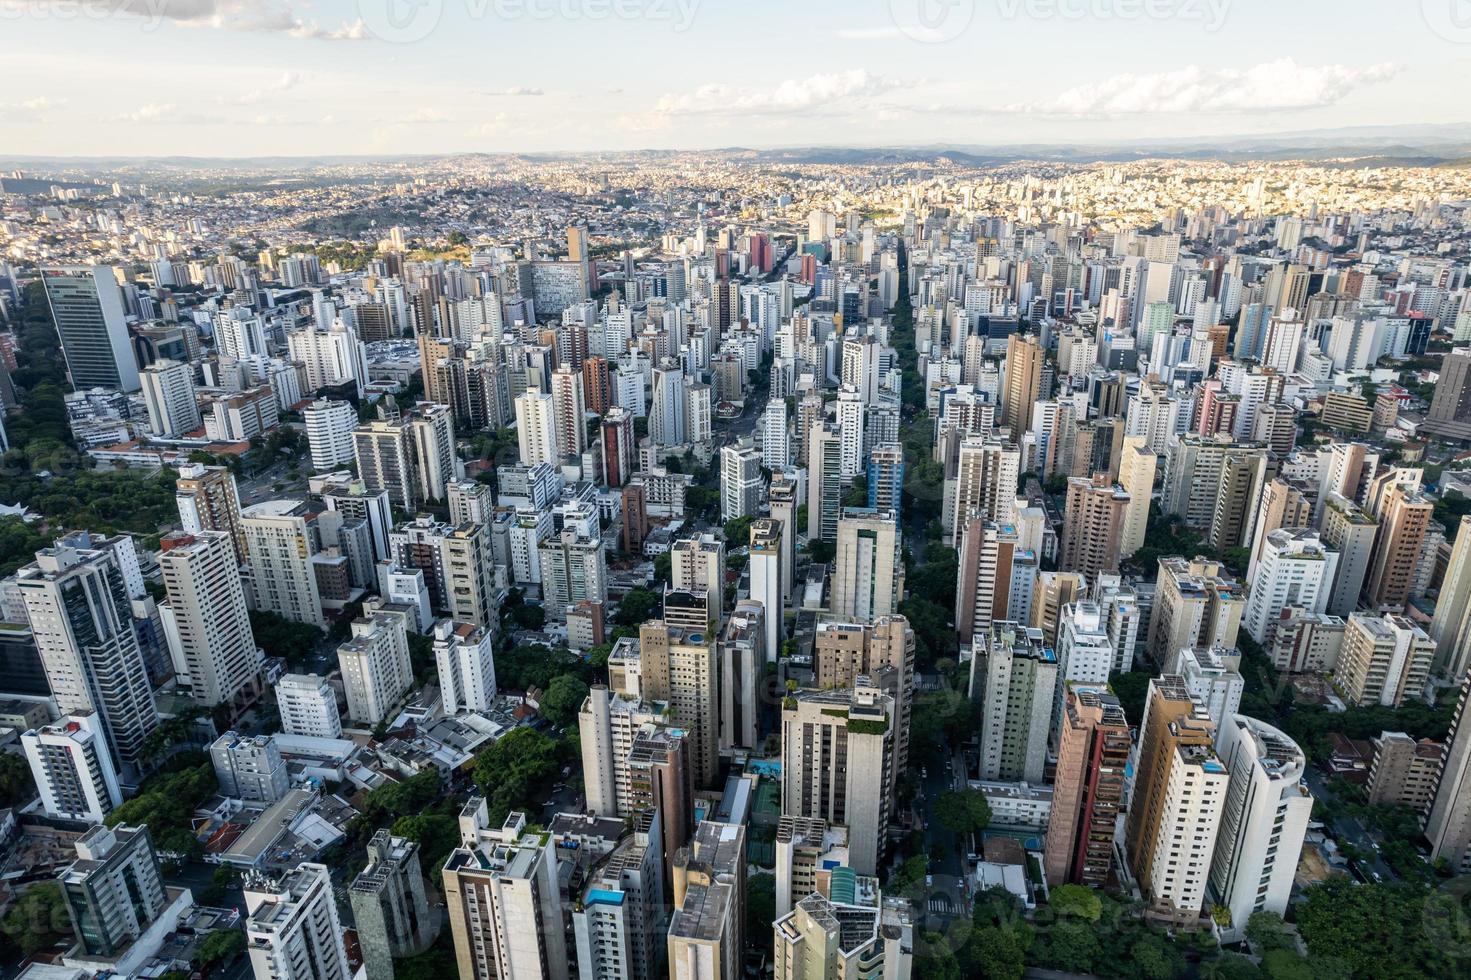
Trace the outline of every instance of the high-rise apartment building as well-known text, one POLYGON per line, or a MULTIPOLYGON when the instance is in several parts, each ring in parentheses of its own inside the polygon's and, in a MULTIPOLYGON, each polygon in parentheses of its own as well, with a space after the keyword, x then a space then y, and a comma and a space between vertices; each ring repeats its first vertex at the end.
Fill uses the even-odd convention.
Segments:
POLYGON ((981 719, 979 775, 982 780, 1042 783, 1047 759, 1047 747, 1058 683, 1058 660, 1040 629, 1024 627, 1014 622, 994 622, 989 635, 975 640, 970 679, 970 697, 981 704, 981 719))
POLYGON ((227 731, 210 746, 211 761, 223 796, 248 802, 271 804, 282 798, 290 790, 290 776, 278 747, 269 735, 243 736, 234 731, 227 731))
POLYGON ((813 642, 813 683, 820 690, 855 688, 862 676, 893 699, 897 714, 895 758, 899 772, 907 770, 911 715, 914 704, 916 637, 905 616, 884 616, 868 623, 819 622, 813 642))
POLYGON ((1027 429, 1035 403, 1041 398, 1042 373, 1046 355, 1036 337, 1012 334, 1007 339, 1004 387, 1001 400, 1001 425, 1010 430, 1014 439, 1027 429))
POLYGON ((1284 610, 1295 607, 1313 615, 1326 611, 1338 570, 1339 554, 1324 547, 1318 532, 1303 528, 1280 528, 1265 536, 1260 554, 1253 557, 1254 570, 1242 623, 1249 634, 1260 644, 1267 644, 1271 630, 1280 619, 1284 610))
POLYGON ((984 519, 1005 526, 1015 519, 1017 490, 1021 466, 1019 449, 997 438, 968 437, 962 440, 958 448, 953 494, 948 486, 945 492, 950 505, 942 511, 944 529, 948 535, 958 535, 973 512, 979 511, 984 519))
POLYGON ((1373 609, 1403 610, 1408 604, 1420 562, 1422 545, 1433 518, 1434 504, 1419 491, 1403 485, 1389 487, 1384 499, 1380 513, 1382 517, 1373 557, 1364 586, 1363 600, 1373 609))
POLYGON ((176 484, 176 498, 182 527, 186 532, 219 531, 229 534, 235 547, 237 564, 245 561, 245 541, 238 490, 233 474, 227 467, 189 463, 181 466, 176 484))
POLYGON ((751 443, 744 441, 723 447, 721 451, 721 508, 722 520, 727 522, 738 518, 756 516, 759 510, 763 480, 761 472, 762 462, 761 455, 751 443))
POLYGON ((493 709, 497 691, 494 661, 494 631, 445 618, 434 624, 433 647, 445 715, 453 715, 463 711, 488 713, 493 709))
POLYGON ((551 395, 544 392, 529 390, 515 398, 515 409, 519 449, 519 459, 522 466, 531 467, 544 463, 553 466, 560 465, 561 458, 557 437, 555 401, 551 395))
POLYGON ((529 829, 525 813, 511 813, 501 827, 490 827, 487 801, 473 796, 460 812, 461 846, 451 852, 443 868, 444 894, 460 980, 496 980, 519 976, 532 980, 568 980, 570 975, 554 845, 550 834, 529 829))
POLYGON ((440 546, 447 614, 456 622, 471 624, 483 630, 494 631, 500 621, 493 575, 494 563, 489 525, 479 523, 463 523, 442 538, 440 546))
POLYGON ((1323 545, 1339 554, 1337 573, 1325 613, 1344 618, 1356 609, 1375 555, 1375 545, 1379 531, 1379 522, 1356 503, 1332 490, 1323 501, 1321 538, 1323 545))
POLYGON ((317 675, 286 674, 276 684, 274 690, 284 732, 291 735, 301 735, 320 738, 340 738, 342 733, 341 718, 334 691, 325 679, 317 675))
POLYGON ((813 426, 807 437, 807 501, 808 515, 807 534, 809 539, 835 542, 844 486, 841 473, 841 434, 835 426, 819 423, 813 426))
POLYGON ((586 404, 582 373, 570 367, 562 367, 553 371, 551 377, 551 393, 558 457, 580 456, 587 446, 586 417, 586 404))
POLYGON ((1124 510, 1123 526, 1120 538, 1120 553, 1122 557, 1131 556, 1144 545, 1158 459, 1149 446, 1146 438, 1139 436, 1128 436, 1124 439, 1117 480, 1129 498, 1124 510))
POLYGON ((148 414, 149 429, 156 436, 163 438, 179 438, 200 428, 202 420, 196 399, 191 365, 162 358, 140 372, 140 382, 148 414))
POLYGON ((745 937, 746 832, 744 825, 723 823, 708 819, 700 823, 690 843, 672 857, 672 915, 667 936, 668 975, 679 980, 733 980, 741 975, 746 948, 745 937))
POLYGON ((240 573, 231 536, 224 531, 202 531, 195 534, 174 534, 162 539, 159 562, 168 599, 158 607, 180 686, 197 702, 208 707, 225 704, 239 711, 256 700, 264 688, 264 658, 254 639, 240 573))
POLYGON ((1435 794, 1425 825, 1425 835, 1431 846, 1431 857, 1433 861, 1443 860, 1460 873, 1471 871, 1471 677, 1463 682, 1452 728, 1447 737, 1444 757, 1439 772, 1435 794))
POLYGON ((77 859, 58 874, 58 884, 78 942, 76 951, 94 958, 117 957, 139 940, 170 905, 149 831, 146 826, 132 827, 120 824, 114 827, 92 826, 74 843, 77 859))
POLYGON ((1062 570, 1079 572, 1090 581, 1095 581, 1101 573, 1118 572, 1127 510, 1130 500, 1128 492, 1121 486, 1110 482, 1105 474, 1098 474, 1090 479, 1075 477, 1068 480, 1065 515, 1058 566, 1062 570))
POLYGON ((371 727, 389 718, 389 712, 400 703, 414 684, 406 631, 403 617, 384 614, 359 617, 351 624, 352 636, 338 648, 337 652, 347 703, 347 717, 371 727))
POLYGON ((785 634, 785 603, 791 584, 785 577, 784 558, 784 537, 790 532, 780 520, 773 518, 759 518, 751 523, 749 542, 750 597, 763 605, 763 624, 765 631, 765 660, 773 664, 779 656, 781 641, 785 634))
POLYGON ((715 638, 707 632, 682 630, 661 620, 652 620, 640 626, 638 650, 615 648, 609 660, 610 673, 615 670, 614 658, 638 659, 640 696, 646 700, 666 703, 690 738, 693 781, 698 788, 713 785, 718 769, 719 700, 717 688, 717 665, 715 638))
POLYGON ((1440 376, 1425 424, 1426 431, 1446 439, 1464 442, 1471 439, 1471 348, 1456 348, 1442 360, 1440 376))
POLYGON ((1181 677, 1167 674, 1151 680, 1140 734, 1133 792, 1126 820, 1125 842, 1130 871, 1149 905, 1149 914, 1183 925, 1197 924, 1205 901, 1207 884, 1229 773, 1213 751, 1216 729, 1191 696, 1181 677))
POLYGON ((394 957, 407 957, 423 951, 434 941, 439 925, 438 918, 431 918, 419 856, 420 844, 392 836, 387 829, 379 829, 368 846, 368 863, 351 884, 348 895, 365 970, 375 979, 394 980, 394 957))
POLYGON ((580 980, 663 980, 658 968, 663 962, 667 940, 663 932, 665 900, 663 881, 664 862, 659 823, 660 813, 646 811, 635 816, 633 833, 618 845, 608 859, 597 866, 586 883, 571 916, 580 980))
POLYGON ((1261 912, 1285 914, 1297 872, 1298 861, 1313 808, 1313 799, 1303 782, 1307 760, 1298 745, 1276 728, 1242 715, 1235 715, 1221 723, 1216 741, 1219 761, 1228 775, 1210 872, 1209 891, 1215 902, 1231 913, 1222 937, 1243 938, 1251 915, 1261 912))
POLYGON ((1372 741, 1375 750, 1367 785, 1368 801, 1371 805, 1404 806, 1414 811, 1423 819, 1428 813, 1433 803, 1441 770, 1445 760, 1447 745, 1427 739, 1417 741, 1406 733, 1385 731, 1372 741))
POLYGON ((1154 604, 1151 616, 1147 652, 1151 659, 1162 666, 1180 649, 1234 648, 1246 603, 1245 591, 1233 580, 1226 577, 1225 569, 1220 563, 1201 558, 1168 557, 1160 559, 1154 604))
POLYGON ((247 951, 256 980, 351 980, 341 924, 333 894, 330 869, 322 864, 304 863, 278 880, 258 877, 247 880, 245 887, 247 951))
POLYGON ((78 549, 60 542, 58 546, 37 552, 35 562, 17 571, 17 583, 50 689, 58 709, 65 715, 96 712, 112 758, 126 772, 136 773, 148 735, 157 727, 158 717, 144 660, 132 619, 130 594, 125 574, 112 550, 78 549))
POLYGON ((851 868, 861 874, 875 874, 883 857, 896 778, 896 710, 894 699, 862 680, 856 688, 798 692, 785 700, 782 713, 782 815, 817 818, 848 827, 851 868))
POLYGON ((321 605, 320 592, 312 559, 319 550, 315 530, 309 522, 306 503, 295 500, 274 500, 253 505, 242 511, 241 522, 246 542, 248 564, 256 610, 279 614, 287 619, 324 628, 326 624, 321 605))
POLYGON ((1368 612, 1355 612, 1348 617, 1341 651, 1333 675, 1335 687, 1350 703, 1360 706, 1376 705, 1398 707, 1410 699, 1419 699, 1423 694, 1428 683, 1435 645, 1422 629, 1405 617, 1394 615, 1380 617, 1368 612))
POLYGON ((903 446, 890 443, 875 446, 868 456, 867 464, 868 492, 868 505, 871 509, 892 511, 898 515, 902 510, 905 469, 903 446))
POLYGON ((111 811, 122 804, 121 787, 98 715, 90 710, 61 717, 57 722, 23 732, 20 740, 46 815, 51 818, 100 825, 111 811))
POLYGON ((849 894, 841 885, 833 898, 813 893, 800 900, 792 911, 774 921, 775 938, 774 963, 776 980, 840 980, 857 976, 908 977, 913 966, 913 925, 907 901, 900 899, 878 901, 878 895, 849 894))
POLYGON ((354 432, 358 422, 358 415, 350 402, 318 398, 302 410, 303 424, 306 432, 312 467, 318 473, 334 470, 355 460, 354 432))
POLYGON ((1132 745, 1128 721, 1116 697, 1089 686, 1068 686, 1058 744, 1056 776, 1044 850, 1044 869, 1049 885, 1072 883, 1105 888, 1112 872, 1115 831, 1124 802, 1125 773, 1132 745))
POLYGON ((902 590, 901 536, 896 513, 844 507, 838 525, 831 600, 831 614, 842 619, 867 621, 895 614, 902 590))

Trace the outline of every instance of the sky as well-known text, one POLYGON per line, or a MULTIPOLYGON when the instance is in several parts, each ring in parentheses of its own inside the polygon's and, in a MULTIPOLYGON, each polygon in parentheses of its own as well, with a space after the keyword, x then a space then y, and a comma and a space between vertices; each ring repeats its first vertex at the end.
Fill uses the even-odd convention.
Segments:
POLYGON ((1471 0, 535 0, 0 0, 0 155, 227 157, 680 149, 726 147, 1058 144, 1286 132, 1358 126, 1471 123, 1471 0))

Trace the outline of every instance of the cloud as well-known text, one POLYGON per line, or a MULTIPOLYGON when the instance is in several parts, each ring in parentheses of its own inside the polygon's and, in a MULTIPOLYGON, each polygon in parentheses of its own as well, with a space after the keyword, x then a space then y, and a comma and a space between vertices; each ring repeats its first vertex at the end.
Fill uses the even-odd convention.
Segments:
POLYGON ((38 97, 16 102, 0 102, 0 116, 12 122, 46 122, 48 110, 60 108, 66 105, 67 99, 55 99, 48 97, 38 97))
POLYGON ((902 82, 874 75, 861 68, 842 72, 816 74, 803 79, 789 79, 781 82, 774 89, 757 91, 718 83, 707 84, 687 93, 661 96, 653 108, 654 115, 663 117, 708 115, 743 116, 793 114, 843 101, 861 101, 899 87, 902 82))
POLYGON ((293 71, 285 71, 275 80, 266 86, 245 92, 231 101, 239 105, 251 105, 265 100, 275 95, 289 90, 297 86, 302 80, 300 73, 293 71))
POLYGON ((126 122, 146 124, 175 121, 178 117, 178 107, 171 103, 149 103, 123 115, 121 119, 126 122))
POLYGON ((370 35, 362 19, 343 21, 335 27, 325 26, 304 16, 305 0, 0 0, 0 9, 24 10, 35 15, 82 16, 95 19, 117 16, 143 20, 150 30, 164 23, 174 23, 185 26, 242 32, 276 33, 302 39, 329 41, 348 41, 367 40, 370 35))
POLYGON ((520 86, 514 86, 509 88, 496 90, 483 90, 478 94, 494 97, 539 97, 545 95, 545 91, 540 88, 520 86))
POLYGON ((1224 113, 1319 108, 1337 103, 1356 89, 1392 78, 1400 69, 1388 62, 1359 69, 1342 65, 1302 66, 1289 57, 1243 69, 1208 70, 1195 66, 1159 73, 1121 73, 1095 83, 1076 86, 1045 102, 1004 106, 1000 111, 1076 116, 1107 116, 1153 113, 1224 113))

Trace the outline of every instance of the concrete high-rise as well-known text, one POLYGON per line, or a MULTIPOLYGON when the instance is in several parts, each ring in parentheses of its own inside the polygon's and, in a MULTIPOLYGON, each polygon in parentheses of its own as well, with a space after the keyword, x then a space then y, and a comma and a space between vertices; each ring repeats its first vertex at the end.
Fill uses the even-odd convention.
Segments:
POLYGON ((312 469, 319 473, 331 471, 355 461, 354 432, 357 426, 358 415, 350 402, 318 398, 303 409, 302 418, 307 437, 312 469))
POLYGON ((1154 606, 1151 616, 1147 652, 1154 662, 1163 665, 1180 649, 1234 648, 1246 603, 1245 591, 1233 580, 1226 577, 1225 569, 1220 563, 1201 558, 1190 560, 1180 557, 1160 558, 1154 606))
POLYGON ((741 976, 746 949, 745 935, 746 831, 743 825, 706 820, 700 823, 690 843, 672 856, 672 915, 667 936, 668 975, 679 980, 735 980, 741 976))
POLYGON ((782 713, 782 815, 818 818, 848 827, 851 868, 860 874, 875 875, 883 858, 897 777, 895 751, 896 711, 893 699, 862 682, 856 688, 800 692, 784 701, 782 713))
POLYGON ((1129 498, 1124 511, 1123 527, 1120 539, 1120 555, 1128 558, 1143 547, 1158 460, 1157 456, 1150 450, 1147 439, 1140 436, 1127 436, 1124 441, 1117 479, 1129 498))
POLYGON ((252 592, 256 610, 275 613, 293 621, 325 628, 326 622, 322 610, 319 588, 312 560, 318 549, 316 535, 308 520, 306 503, 296 500, 275 500, 250 506, 242 512, 242 526, 246 542, 252 592))
POLYGON ((896 613, 902 586, 901 537, 896 513, 844 507, 838 525, 831 604, 831 613, 838 618, 868 621, 896 613))
POLYGON ((161 358, 140 373, 140 382, 148 414, 149 429, 156 436, 163 438, 178 438, 199 429, 202 421, 195 395, 192 367, 188 364, 161 358))
POLYGON ((159 560, 168 601, 158 607, 180 686, 199 704, 209 707, 225 704, 237 712, 257 700, 264 687, 264 658, 254 639, 242 581, 230 534, 220 531, 202 531, 196 534, 174 534, 162 539, 159 560))
POLYGON ((320 738, 340 738, 342 733, 341 718, 334 691, 323 677, 316 675, 286 674, 276 684, 274 690, 284 732, 291 735, 302 735, 320 738))
POLYGON ((210 747, 211 761, 223 796, 248 802, 271 804, 282 798, 290 790, 290 777, 281 754, 272 737, 264 735, 243 736, 233 730, 220 735, 210 747))
POLYGON ((1437 649, 1432 672, 1439 681, 1457 685, 1465 679, 1471 666, 1471 515, 1462 518, 1439 592, 1429 634, 1437 649))
POLYGON ((1001 401, 1001 425, 1011 431, 1012 437, 1016 438, 1028 428, 1034 406, 1041 396, 1041 382, 1045 353, 1035 337, 1012 334, 1007 339, 1004 386, 1001 401))
POLYGON ((486 799, 472 796, 460 814, 461 846, 451 852, 443 868, 444 894, 460 980, 498 980, 515 976, 535 980, 570 980, 554 844, 549 833, 529 830, 525 813, 512 812, 501 827, 491 827, 486 799))
POLYGON ((1373 561, 1379 525, 1376 519, 1353 501, 1335 492, 1328 492, 1322 508, 1322 544, 1340 555, 1337 572, 1325 613, 1344 618, 1356 609, 1373 561))
POLYGON ((819 690, 852 689, 863 676, 894 700, 898 718, 895 753, 898 771, 906 771, 908 764, 910 723, 915 697, 915 635, 906 617, 897 615, 881 617, 870 623, 819 622, 813 642, 813 682, 819 690))
POLYGON ((159 723, 149 679, 132 618, 131 605, 125 574, 112 550, 80 550, 66 544, 36 552, 36 562, 17 571, 17 584, 52 695, 60 712, 67 715, 96 712, 113 759, 124 771, 135 774, 143 759, 144 743, 159 723))
POLYGON ((1181 677, 1167 674, 1151 680, 1140 734, 1133 792, 1126 821, 1125 844, 1130 871, 1149 905, 1149 914, 1183 926, 1197 923, 1206 898, 1207 879, 1220 821, 1228 774, 1212 748, 1217 731, 1189 693, 1181 677))
POLYGON ((979 776, 982 780, 1043 783, 1048 741, 1058 681, 1058 660, 1052 648, 1047 644, 1041 630, 1010 622, 993 622, 989 636, 975 640, 970 679, 970 697, 981 704, 981 720, 979 776))
POLYGON ((420 844, 392 836, 387 829, 379 829, 368 845, 368 864, 353 881, 348 892, 364 967, 375 979, 394 980, 393 960, 422 952, 434 941, 439 922, 430 915, 419 858, 420 844))
POLYGON ((122 804, 122 790, 98 715, 90 710, 61 717, 57 722, 24 732, 19 738, 46 815, 51 818, 100 825, 109 813, 122 804))
POLYGON ((763 482, 761 471, 762 462, 760 454, 751 443, 744 441, 721 448, 721 519, 726 522, 743 517, 754 517, 758 514, 763 482))
POLYGON ((1049 885, 1072 883, 1105 888, 1112 872, 1115 831, 1124 802, 1125 773, 1132 745, 1129 723, 1118 700, 1110 693, 1086 686, 1068 686, 1059 737, 1056 776, 1044 850, 1044 869, 1049 885))
POLYGON ((1382 520, 1363 594, 1364 601, 1373 609, 1403 610, 1408 604, 1420 562, 1422 545, 1434 515, 1434 504, 1421 493, 1402 485, 1390 487, 1385 496, 1381 512, 1382 520))
POLYGON ((807 438, 807 502, 808 515, 807 534, 809 539, 835 542, 840 514, 844 486, 841 473, 841 434, 835 426, 820 423, 813 426, 807 438))
POLYGON ((960 528, 955 623, 962 642, 989 634, 991 622, 1025 618, 1019 610, 1025 592, 1013 578, 1014 574, 1023 574, 1017 560, 1021 551, 1017 534, 1013 527, 988 521, 976 511, 960 528))
POLYGON ((775 663, 780 654, 781 641, 785 635, 785 602, 791 584, 786 580, 783 556, 784 536, 789 532, 780 520, 772 518, 760 518, 751 523, 749 543, 750 598, 762 603, 764 611, 763 623, 765 631, 765 658, 768 663, 775 663))
POLYGON ((172 904, 166 891, 148 827, 119 825, 113 827, 93 826, 74 842, 77 859, 57 875, 62 897, 79 943, 73 952, 99 958, 118 957, 147 932, 172 904))
POLYGON ((1425 826, 1425 836, 1430 843, 1432 860, 1444 860, 1455 870, 1464 874, 1471 870, 1471 677, 1463 682, 1452 728, 1446 740, 1446 750, 1440 770, 1434 799, 1425 826))
POLYGON ((1215 902, 1230 912, 1229 926, 1223 927, 1223 942, 1243 939, 1249 918, 1260 911, 1280 915, 1286 913, 1314 801, 1303 783, 1307 758, 1297 744, 1274 727, 1238 714, 1221 723, 1216 743, 1221 763, 1229 774, 1210 871, 1209 890, 1215 902))
POLYGON ((1110 482, 1105 474, 1097 474, 1091 479, 1075 477, 1068 480, 1064 525, 1060 543, 1059 566, 1061 570, 1078 572, 1090 581, 1096 581, 1100 574, 1118 572, 1127 510, 1130 500, 1128 492, 1121 486, 1110 482))
POLYGON ((176 488, 176 501, 180 515, 181 525, 186 532, 221 531, 230 535, 236 551, 236 562, 243 563, 246 555, 244 532, 241 520, 241 507, 235 478, 228 468, 189 463, 180 467, 176 488))
POLYGON ((389 719, 389 712, 398 705, 413 686, 413 675, 403 617, 383 614, 359 617, 351 624, 352 636, 338 648, 337 655, 341 671, 349 718, 370 726, 389 719))
POLYGON ((1380 617, 1368 612, 1355 612, 1348 617, 1342 648, 1333 675, 1334 686, 1353 705, 1399 707, 1408 700, 1421 698, 1427 686, 1435 645, 1420 627, 1405 617, 1394 615, 1380 617))
POLYGON ((619 844, 607 860, 594 868, 571 915, 580 980, 663 980, 658 970, 665 954, 666 938, 662 931, 665 902, 663 879, 664 860, 659 823, 662 813, 644 812, 635 816, 633 833, 619 844))
MULTIPOLYGON (((661 620, 652 620, 641 625, 637 653, 641 696, 647 700, 667 703, 691 738, 691 757, 693 781, 699 788, 714 785, 718 767, 719 705, 715 638, 707 632, 681 630, 661 620)), ((610 672, 615 668, 610 656, 610 672)))
POLYGON ((1464 442, 1471 440, 1471 348, 1457 348, 1443 358, 1434 397, 1424 425, 1427 431, 1446 439, 1464 442))
POLYGON ((472 624, 445 619, 434 624, 433 646, 444 711, 448 716, 464 711, 488 714, 493 710, 497 689, 493 654, 495 633, 472 624))
POLYGON ((949 505, 942 512, 944 531, 951 536, 958 535, 973 511, 979 511, 985 519, 1003 525, 1009 524, 1015 519, 1017 490, 1021 466, 1020 452, 1015 446, 995 438, 969 437, 959 444, 953 494, 946 488, 949 505))
POLYGON ((1339 554, 1325 548, 1317 531, 1303 528, 1280 528, 1265 536, 1261 553, 1253 558, 1254 568, 1242 624, 1250 635, 1260 644, 1268 643, 1270 631, 1288 607, 1298 607, 1311 614, 1326 612, 1339 562, 1339 554))
POLYGON ((127 392, 138 391, 141 385, 139 371, 128 333, 125 307, 115 268, 99 265, 86 268, 42 271, 42 281, 73 389, 78 391, 99 387, 127 392))
MULTIPOLYGON (((862 976, 907 979, 913 966, 913 924, 908 903, 898 898, 864 904, 855 893, 851 902, 812 893, 799 901, 791 912, 773 922, 775 937, 775 980, 840 980, 862 976)), ((849 897, 841 886, 833 892, 849 897)))
POLYGON ((252 878, 245 883, 247 950, 256 980, 351 980, 341 924, 333 894, 330 869, 322 864, 303 863, 280 879, 252 878))
POLYGON ((560 465, 561 459, 558 441, 555 402, 552 395, 537 391, 528 391, 515 398, 515 406, 520 462, 522 466, 531 467, 544 463, 555 467, 560 465))

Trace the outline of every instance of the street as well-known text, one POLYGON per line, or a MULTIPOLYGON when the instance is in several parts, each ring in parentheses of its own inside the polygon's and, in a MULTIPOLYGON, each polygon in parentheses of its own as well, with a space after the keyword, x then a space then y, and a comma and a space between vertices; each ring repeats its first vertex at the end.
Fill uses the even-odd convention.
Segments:
MULTIPOLYGON (((1341 842, 1373 856, 1369 862, 1360 862, 1360 869, 1376 875, 1381 881, 1392 881, 1397 877, 1379 854, 1379 842, 1357 818, 1345 814, 1334 818, 1331 829, 1333 834, 1341 842)), ((1337 798, 1327 786, 1327 780, 1318 768, 1308 768, 1304 779, 1314 796, 1327 802, 1335 802, 1337 798)))

